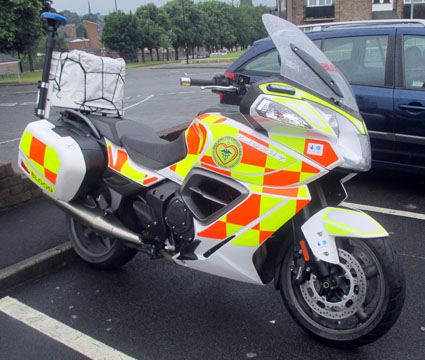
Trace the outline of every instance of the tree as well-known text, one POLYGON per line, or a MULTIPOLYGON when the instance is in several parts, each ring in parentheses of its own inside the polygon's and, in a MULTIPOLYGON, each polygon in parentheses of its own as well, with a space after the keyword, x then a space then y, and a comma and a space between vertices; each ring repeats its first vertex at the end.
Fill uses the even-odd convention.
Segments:
POLYGON ((42 6, 41 12, 43 13, 46 12, 52 12, 56 13, 56 11, 52 6, 52 0, 41 0, 42 6))
POLYGON ((156 50, 157 60, 159 60, 159 55, 158 48, 160 47, 160 43, 161 35, 165 33, 168 20, 165 13, 160 9, 157 8, 155 4, 149 2, 149 4, 140 6, 136 11, 135 14, 139 19, 141 26, 141 41, 140 45, 142 50, 143 63, 145 61, 144 57, 144 53, 143 49, 148 48, 150 52, 151 60, 153 59, 152 51, 154 47, 156 50))
POLYGON ((175 36, 173 32, 171 30, 167 30, 169 31, 162 33, 159 40, 160 41, 159 43, 162 48, 166 50, 167 57, 167 61, 169 61, 169 49, 172 45, 175 40, 175 36))
POLYGON ((70 24, 75 24, 76 26, 80 24, 82 24, 82 19, 77 13, 69 11, 70 10, 63 10, 61 13, 63 16, 67 18, 67 23, 70 24))
POLYGON ((105 25, 103 29, 102 41, 106 47, 112 50, 119 51, 120 55, 127 61, 133 61, 137 59, 137 51, 140 40, 141 27, 137 17, 130 12, 128 15, 121 11, 117 11, 110 14, 105 17, 105 25))
POLYGON ((20 59, 22 54, 27 52, 30 62, 30 70, 34 71, 32 63, 31 49, 37 41, 41 34, 41 25, 40 14, 42 7, 42 3, 38 0, 0 0, 0 8, 2 9, 0 13, 0 51, 7 52, 16 51, 20 59))
POLYGON ((203 41, 203 35, 208 29, 205 28, 205 24, 206 20, 204 15, 194 3, 193 0, 172 0, 165 4, 163 7, 167 14, 170 22, 170 29, 175 35, 175 39, 173 42, 173 46, 175 50, 176 58, 178 61, 178 48, 191 46, 193 54, 194 47, 197 46, 202 45, 203 41))
POLYGON ((261 16, 265 13, 269 13, 269 8, 262 6, 253 7, 247 6, 242 6, 238 8, 233 8, 233 17, 234 21, 235 33, 237 39, 237 43, 243 48, 245 48, 250 45, 255 41, 268 35, 262 23, 261 16))
POLYGON ((82 21, 84 21, 84 20, 93 22, 97 23, 99 20, 97 15, 95 14, 86 14, 82 16, 82 21))
POLYGON ((253 6, 253 4, 252 0, 240 0, 240 6, 253 6))
POLYGON ((208 30, 204 35, 204 44, 210 52, 215 48, 215 49, 227 47, 229 48, 233 46, 237 39, 235 34, 236 32, 233 22, 234 23, 232 11, 232 7, 227 3, 216 1, 207 1, 196 4, 205 15, 206 21, 206 27, 208 30))

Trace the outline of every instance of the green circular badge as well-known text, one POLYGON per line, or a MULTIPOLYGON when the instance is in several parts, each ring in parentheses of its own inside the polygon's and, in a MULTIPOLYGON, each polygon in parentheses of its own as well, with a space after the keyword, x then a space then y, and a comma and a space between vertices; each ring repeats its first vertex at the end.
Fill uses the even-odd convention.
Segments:
POLYGON ((240 162, 242 158, 242 147, 239 141, 235 138, 231 136, 223 136, 217 140, 214 144, 212 148, 212 156, 215 163, 219 167, 228 169, 236 167, 240 162))

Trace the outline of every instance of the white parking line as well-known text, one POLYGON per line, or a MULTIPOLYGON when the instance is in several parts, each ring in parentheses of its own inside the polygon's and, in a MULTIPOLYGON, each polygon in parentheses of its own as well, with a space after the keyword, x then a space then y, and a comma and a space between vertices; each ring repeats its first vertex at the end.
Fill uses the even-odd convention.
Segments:
POLYGON ((24 103, 20 103, 20 105, 37 105, 37 102, 22 102, 24 103))
POLYGON ((140 101, 136 103, 131 105, 124 108, 124 110, 127 110, 138 105, 147 101, 155 95, 153 94, 140 101))
POLYGON ((11 297, 5 297, 0 300, 0 311, 55 340, 91 359, 96 360, 106 359, 111 360, 135 360, 135 359, 76 330, 26 305, 11 297))
POLYGON ((16 105, 18 104, 15 102, 13 103, 0 103, 0 106, 7 107, 17 106, 16 105))
POLYGON ((374 212, 392 215, 403 217, 413 218, 414 219, 425 220, 425 214, 416 213, 412 212, 397 210, 385 208, 378 207, 367 205, 351 203, 347 202, 343 202, 341 205, 361 210, 374 212))
POLYGON ((20 138, 15 138, 17 139, 13 139, 7 140, 0 142, 0 145, 9 143, 14 142, 20 140, 20 138))

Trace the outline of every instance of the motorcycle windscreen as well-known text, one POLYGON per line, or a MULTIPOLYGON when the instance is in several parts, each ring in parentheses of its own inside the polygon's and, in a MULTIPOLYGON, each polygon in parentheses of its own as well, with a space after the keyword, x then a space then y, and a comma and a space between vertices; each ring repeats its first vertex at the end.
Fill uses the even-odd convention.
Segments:
POLYGON ((281 68, 280 72, 281 76, 301 85, 326 98, 336 100, 343 105, 356 112, 359 112, 354 94, 349 83, 344 76, 338 69, 316 45, 299 29, 294 24, 273 15, 268 14, 264 14, 262 18, 264 25, 275 45, 279 53, 281 60, 281 68))

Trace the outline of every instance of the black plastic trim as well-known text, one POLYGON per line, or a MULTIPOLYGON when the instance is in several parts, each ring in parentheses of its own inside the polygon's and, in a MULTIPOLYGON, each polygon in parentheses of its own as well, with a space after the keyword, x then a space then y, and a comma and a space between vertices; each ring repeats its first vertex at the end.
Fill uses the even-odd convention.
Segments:
POLYGON ((293 52, 308 66, 309 66, 312 71, 317 74, 332 91, 338 96, 342 98, 344 97, 340 89, 333 79, 331 75, 310 55, 306 52, 295 45, 291 43, 290 45, 293 52))
POLYGON ((211 255, 217 251, 222 247, 232 240, 234 237, 235 239, 235 235, 233 235, 229 237, 222 241, 218 244, 211 248, 207 251, 204 253, 204 257, 207 258, 211 256, 211 255))
POLYGON ((243 201, 249 195, 249 191, 241 184, 234 180, 219 174, 203 169, 197 168, 193 168, 189 173, 182 185, 181 192, 183 199, 189 209, 200 222, 205 225, 213 222, 223 216, 232 208, 233 208, 243 201), (201 189, 198 191, 194 190, 201 184, 207 181, 211 181, 213 182, 222 189, 227 186, 229 188, 239 193, 240 194, 226 204, 218 199, 213 198, 218 194, 203 194, 201 189), (197 201, 192 198, 195 193, 202 197, 202 199, 212 202, 217 205, 218 209, 211 214, 202 214, 205 209, 201 209, 197 201))

